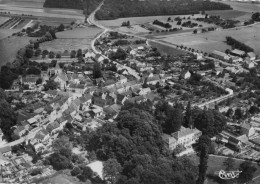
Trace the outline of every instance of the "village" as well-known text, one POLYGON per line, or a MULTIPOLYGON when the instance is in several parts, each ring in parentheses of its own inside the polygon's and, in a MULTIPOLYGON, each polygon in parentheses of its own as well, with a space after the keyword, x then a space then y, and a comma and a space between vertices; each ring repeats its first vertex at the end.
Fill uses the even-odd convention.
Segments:
MULTIPOLYGON (((0 149, 1 155, 0 160, 2 175, 2 181, 15 182, 30 182, 51 175, 56 172, 51 166, 42 165, 42 160, 38 159, 39 155, 44 158, 53 153, 52 145, 63 130, 73 130, 73 134, 80 136, 83 132, 94 131, 99 127, 115 121, 122 107, 128 103, 140 103, 147 102, 154 108, 162 99, 172 106, 179 102, 186 107, 188 102, 201 109, 216 109, 228 118, 227 127, 220 134, 211 138, 216 144, 215 155, 232 155, 237 158, 246 159, 257 161, 260 159, 260 121, 257 95, 260 91, 251 87, 243 76, 253 70, 258 71, 259 58, 252 52, 246 53, 237 49, 233 50, 228 54, 216 51, 208 55, 201 53, 192 52, 182 55, 173 57, 161 54, 157 49, 149 45, 146 40, 115 32, 106 32, 95 41, 93 49, 83 50, 78 50, 75 58, 71 56, 71 51, 59 51, 59 57, 51 59, 40 57, 33 59, 34 67, 45 66, 45 70, 41 70, 39 75, 32 74, 20 77, 13 82, 11 89, 5 91, 12 107, 18 115, 17 125, 11 128, 11 137, 13 141, 8 143, 1 137, 0 149)), ((178 156, 194 153, 193 145, 203 132, 193 127, 181 127, 179 131, 170 134, 164 134, 165 147, 174 152, 180 145, 184 148, 178 152, 178 156)), ((72 153, 83 158, 83 162, 89 165, 102 178, 101 170, 94 165, 100 165, 100 161, 91 159, 89 152, 79 145, 73 145, 72 153)))

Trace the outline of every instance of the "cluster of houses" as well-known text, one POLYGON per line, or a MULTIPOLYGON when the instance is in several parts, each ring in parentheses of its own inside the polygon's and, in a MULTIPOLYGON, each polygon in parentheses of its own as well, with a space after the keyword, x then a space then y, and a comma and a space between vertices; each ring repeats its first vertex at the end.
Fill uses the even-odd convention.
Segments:
POLYGON ((220 51, 214 50, 211 54, 211 56, 217 59, 229 62, 230 63, 237 64, 241 64, 244 68, 249 69, 256 67, 257 63, 257 60, 256 55, 254 52, 250 52, 246 53, 247 52, 237 49, 235 49, 231 51, 230 54, 225 53, 220 51))

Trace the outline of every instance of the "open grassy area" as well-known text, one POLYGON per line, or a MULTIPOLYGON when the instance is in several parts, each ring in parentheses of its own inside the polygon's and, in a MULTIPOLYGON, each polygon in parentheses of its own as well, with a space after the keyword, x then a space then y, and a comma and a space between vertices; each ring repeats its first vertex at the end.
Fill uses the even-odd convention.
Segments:
POLYGON ((242 2, 244 3, 238 2, 233 2, 227 1, 223 1, 223 3, 230 5, 231 5, 231 7, 235 10, 246 12, 250 13, 259 11, 260 9, 260 4, 255 4, 248 2, 249 3, 242 2))
MULTIPOLYGON (((224 157, 218 157, 210 155, 208 161, 208 168, 207 173, 209 176, 212 175, 216 174, 215 172, 222 170, 225 170, 225 166, 223 166, 223 162, 227 159, 224 157)), ((199 165, 199 157, 197 155, 193 154, 188 157, 196 164, 194 165, 199 165)), ((257 164, 253 163, 257 168, 257 170, 254 175, 254 177, 260 175, 260 168, 257 164)), ((238 168, 240 164, 244 162, 243 160, 235 160, 235 168, 238 168)), ((208 180, 207 184, 217 184, 219 183, 211 179, 208 179, 208 180)), ((253 182, 251 183, 253 184, 253 182)))
POLYGON ((95 27, 88 27, 86 28, 76 28, 72 30, 68 30, 66 31, 60 32, 56 34, 57 38, 64 39, 81 39, 79 38, 86 39, 92 39, 98 35, 98 34, 102 32, 103 31, 99 28, 95 27))
POLYGON ((29 39, 30 40, 33 38, 23 37, 15 37, 11 36, 13 37, 7 38, 0 40, 0 57, 1 55, 0 66, 1 66, 8 62, 14 62, 12 61, 16 58, 16 54, 19 49, 22 48, 29 43, 29 39))
POLYGON ((219 16, 224 19, 233 19, 241 17, 247 15, 249 17, 250 14, 246 12, 235 10, 216 10, 214 11, 207 11, 206 13, 209 15, 219 16))
POLYGON ((48 179, 45 180, 39 183, 43 184, 80 184, 83 182, 79 182, 76 178, 70 177, 64 174, 60 174, 58 175, 57 175, 48 179))
POLYGON ((236 39, 240 41, 253 48, 254 49, 256 54, 260 54, 260 24, 257 25, 245 28, 239 28, 228 30, 223 30, 204 33, 194 34, 175 34, 164 36, 156 36, 156 38, 169 43, 173 43, 175 44, 182 45, 203 51, 207 52, 211 52, 215 50, 225 51, 226 49, 230 49, 230 45, 229 47, 224 41, 226 36, 231 36, 236 39))
POLYGON ((159 52, 163 55, 169 55, 174 56, 179 55, 186 54, 186 52, 176 49, 166 45, 160 44, 156 42, 149 41, 149 44, 154 47, 158 49, 159 52))

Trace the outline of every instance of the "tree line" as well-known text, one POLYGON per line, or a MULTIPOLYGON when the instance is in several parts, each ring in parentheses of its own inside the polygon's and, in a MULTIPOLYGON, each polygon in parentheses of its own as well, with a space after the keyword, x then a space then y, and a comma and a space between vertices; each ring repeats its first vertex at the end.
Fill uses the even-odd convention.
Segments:
POLYGON ((231 46, 232 46, 233 50, 234 48, 237 49, 242 50, 246 52, 254 52, 254 49, 235 39, 229 36, 227 37, 226 38, 226 43, 231 46))

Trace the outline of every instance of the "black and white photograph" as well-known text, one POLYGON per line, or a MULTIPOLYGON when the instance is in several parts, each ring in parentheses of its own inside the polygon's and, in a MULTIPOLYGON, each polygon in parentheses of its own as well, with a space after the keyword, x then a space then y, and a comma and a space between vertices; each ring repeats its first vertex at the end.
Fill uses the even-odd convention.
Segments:
POLYGON ((0 184, 260 184, 260 0, 0 0, 0 184))

